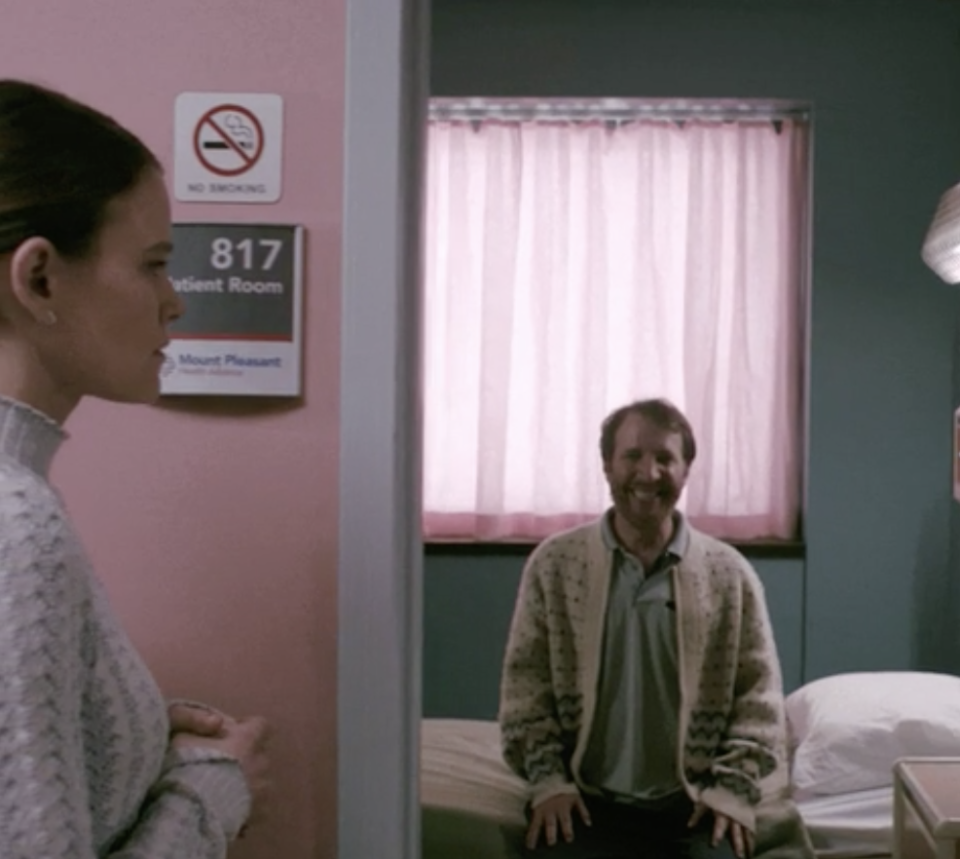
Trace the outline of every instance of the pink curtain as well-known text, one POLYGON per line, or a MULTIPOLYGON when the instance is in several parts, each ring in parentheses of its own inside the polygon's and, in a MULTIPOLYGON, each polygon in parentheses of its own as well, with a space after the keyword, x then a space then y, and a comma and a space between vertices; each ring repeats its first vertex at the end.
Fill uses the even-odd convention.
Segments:
POLYGON ((424 416, 424 539, 512 540, 534 539, 599 515, 609 504, 598 447, 600 421, 613 409, 637 398, 666 395, 689 416, 700 447, 681 506, 695 525, 719 537, 738 540, 795 538, 801 501, 802 368, 808 126, 794 120, 579 122, 432 121, 429 127, 426 218, 424 416))

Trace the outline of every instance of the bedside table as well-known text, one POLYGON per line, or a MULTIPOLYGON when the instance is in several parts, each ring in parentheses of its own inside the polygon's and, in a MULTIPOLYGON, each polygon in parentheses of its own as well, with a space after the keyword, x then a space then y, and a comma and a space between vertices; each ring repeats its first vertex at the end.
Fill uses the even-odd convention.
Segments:
POLYGON ((960 859, 960 757, 950 758, 929 757, 899 759, 894 767, 894 806, 893 859, 960 859))

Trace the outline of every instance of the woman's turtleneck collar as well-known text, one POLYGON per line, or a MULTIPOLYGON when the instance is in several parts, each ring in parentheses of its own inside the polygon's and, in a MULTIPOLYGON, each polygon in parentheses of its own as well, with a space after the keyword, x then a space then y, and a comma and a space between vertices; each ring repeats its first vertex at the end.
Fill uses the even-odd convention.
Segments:
POLYGON ((52 458, 68 435, 56 421, 39 411, 21 402, 0 395, 0 456, 11 458, 47 479, 52 458))

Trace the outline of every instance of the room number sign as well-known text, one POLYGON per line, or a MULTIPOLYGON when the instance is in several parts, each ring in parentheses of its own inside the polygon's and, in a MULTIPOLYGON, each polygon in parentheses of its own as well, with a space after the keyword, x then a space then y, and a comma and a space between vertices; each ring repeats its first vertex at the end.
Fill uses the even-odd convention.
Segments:
POLYGON ((185 314, 170 327, 172 341, 161 374, 162 394, 293 396, 301 394, 302 226, 180 223, 173 227, 174 248, 169 267, 171 282, 185 306, 185 314))

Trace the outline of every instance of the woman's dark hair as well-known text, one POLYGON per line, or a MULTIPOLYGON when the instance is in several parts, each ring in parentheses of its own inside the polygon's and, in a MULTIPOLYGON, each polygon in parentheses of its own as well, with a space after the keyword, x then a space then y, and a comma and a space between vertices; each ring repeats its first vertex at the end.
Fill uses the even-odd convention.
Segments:
POLYGON ((35 84, 16 80, 0 80, 0 255, 14 251, 26 238, 45 237, 66 257, 82 257, 90 251, 104 221, 107 205, 113 198, 134 187, 148 167, 161 167, 154 154, 134 135, 107 116, 64 95, 35 84))
POLYGON ((681 437, 682 452, 685 463, 689 465, 694 461, 696 454, 696 442, 692 428, 688 420, 680 410, 666 399, 659 398, 636 401, 621 407, 610 414, 603 422, 601 427, 600 450, 603 463, 610 462, 614 454, 616 433, 626 417, 630 414, 639 414, 662 430, 679 433, 681 437))

